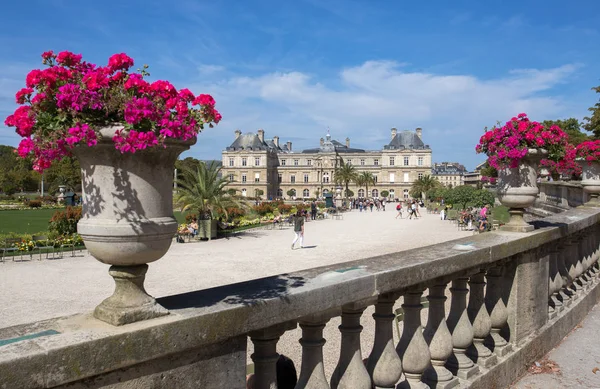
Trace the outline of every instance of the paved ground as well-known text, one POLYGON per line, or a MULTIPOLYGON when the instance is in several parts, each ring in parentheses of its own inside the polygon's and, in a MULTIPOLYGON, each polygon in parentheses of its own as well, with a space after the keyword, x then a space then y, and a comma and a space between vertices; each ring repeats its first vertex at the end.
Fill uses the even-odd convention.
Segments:
POLYGON ((600 389, 600 354, 597 337, 600 326, 600 305, 596 305, 580 325, 575 328, 556 348, 530 368, 528 373, 512 386, 511 389, 564 389, 568 388, 579 389, 600 389))

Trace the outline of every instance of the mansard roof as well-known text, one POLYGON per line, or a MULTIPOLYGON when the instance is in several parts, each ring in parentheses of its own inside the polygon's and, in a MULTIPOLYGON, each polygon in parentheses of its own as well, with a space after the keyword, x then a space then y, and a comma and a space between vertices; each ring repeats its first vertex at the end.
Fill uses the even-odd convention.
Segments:
POLYGON ((306 149, 301 152, 304 153, 330 153, 334 152, 339 153, 364 153, 366 150, 355 148, 350 148, 336 140, 332 140, 329 132, 321 145, 317 148, 306 149))
POLYGON ((429 149, 429 145, 425 145, 419 136, 414 131, 404 130, 406 131, 401 131, 396 134, 389 143, 388 145, 384 146, 384 150, 395 149, 429 149))
POLYGON ((269 140, 261 141, 258 135, 253 133, 245 133, 247 134, 242 134, 237 137, 230 146, 225 149, 228 151, 242 150, 261 151, 285 151, 276 146, 273 140, 269 140))

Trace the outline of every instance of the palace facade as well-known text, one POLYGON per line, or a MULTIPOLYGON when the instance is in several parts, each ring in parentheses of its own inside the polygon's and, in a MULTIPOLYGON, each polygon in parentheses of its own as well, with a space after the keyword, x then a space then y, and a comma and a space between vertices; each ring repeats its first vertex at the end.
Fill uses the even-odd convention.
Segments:
POLYGON ((229 187, 234 189, 243 196, 253 197, 258 196, 271 199, 280 198, 316 198, 328 193, 335 193, 334 175, 335 169, 341 161, 350 163, 355 166, 358 173, 371 172, 375 178, 376 184, 367 188, 351 183, 348 188, 354 193, 354 197, 380 197, 381 191, 389 191, 389 198, 409 198, 409 191, 413 182, 418 178, 431 173, 432 163, 432 150, 422 139, 422 129, 418 128, 414 131, 402 131, 392 128, 389 142, 381 150, 371 151, 350 147, 350 139, 346 138, 344 143, 332 139, 329 134, 321 139, 318 147, 295 152, 292 148, 292 142, 281 143, 278 136, 266 140, 264 130, 259 129, 256 134, 250 133, 243 134, 236 129, 234 142, 222 152, 223 176, 229 180, 229 187))

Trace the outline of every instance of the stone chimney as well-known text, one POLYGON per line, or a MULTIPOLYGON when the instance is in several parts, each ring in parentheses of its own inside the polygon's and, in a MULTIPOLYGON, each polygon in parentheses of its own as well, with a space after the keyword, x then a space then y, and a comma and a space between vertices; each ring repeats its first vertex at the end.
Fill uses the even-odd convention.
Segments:
POLYGON ((346 140, 346 147, 349 148, 350 146, 350 138, 347 137, 346 140))
POLYGON ((392 140, 397 134, 397 130, 396 128, 392 128, 391 130, 391 134, 392 140))
POLYGON ((419 138, 422 139, 422 128, 416 128, 416 133, 419 138))
POLYGON ((257 132, 258 134, 259 140, 264 143, 264 131, 263 129, 259 129, 257 132))
POLYGON ((322 147, 324 144, 324 138, 320 138, 320 146, 322 147))
POLYGON ((240 137, 241 133, 242 132, 238 129, 236 129, 235 132, 235 139, 238 139, 240 137))
POLYGON ((292 143, 291 141, 287 141, 287 148, 290 153, 292 150, 292 143))
POLYGON ((274 136, 273 138, 273 142, 277 148, 278 146, 279 148, 279 138, 278 136, 274 136))

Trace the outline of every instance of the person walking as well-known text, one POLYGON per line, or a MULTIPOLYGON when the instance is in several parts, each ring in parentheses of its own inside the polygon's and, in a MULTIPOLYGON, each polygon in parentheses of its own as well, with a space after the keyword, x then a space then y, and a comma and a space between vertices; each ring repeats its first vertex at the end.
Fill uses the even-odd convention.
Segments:
POLYGON ((395 218, 397 219, 399 215, 401 219, 403 218, 402 211, 402 204, 400 203, 398 203, 396 207, 396 209, 398 212, 398 213, 395 218))
POLYGON ((312 201, 311 204, 311 218, 312 220, 316 220, 317 210, 317 206, 315 201, 312 201))
POLYGON ((294 218, 294 230, 295 236, 291 247, 293 251, 294 247, 294 246, 299 239, 300 241, 300 245, 302 249, 304 247, 303 242, 304 244, 304 230, 305 220, 302 214, 302 211, 298 210, 295 217, 294 218))

